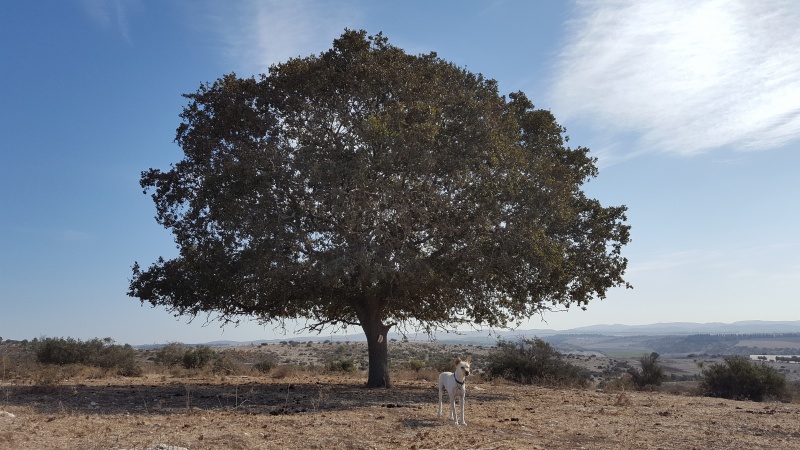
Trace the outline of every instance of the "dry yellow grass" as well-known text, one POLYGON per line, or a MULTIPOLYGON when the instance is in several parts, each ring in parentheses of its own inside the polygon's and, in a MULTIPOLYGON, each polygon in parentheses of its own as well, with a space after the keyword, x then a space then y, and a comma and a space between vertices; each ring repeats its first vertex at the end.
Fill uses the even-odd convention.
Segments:
POLYGON ((68 381, 48 387, 3 382, 0 392, 0 426, 0 449, 150 449, 160 444, 191 449, 395 449, 470 449, 734 449, 753 448, 800 449, 800 404, 744 402, 652 392, 599 392, 594 390, 564 389, 484 382, 473 376, 467 388, 467 427, 457 427, 436 415, 437 397, 435 382, 400 375, 394 389, 364 389, 362 375, 318 375, 300 371, 282 376, 174 378, 160 374, 143 377, 68 381))

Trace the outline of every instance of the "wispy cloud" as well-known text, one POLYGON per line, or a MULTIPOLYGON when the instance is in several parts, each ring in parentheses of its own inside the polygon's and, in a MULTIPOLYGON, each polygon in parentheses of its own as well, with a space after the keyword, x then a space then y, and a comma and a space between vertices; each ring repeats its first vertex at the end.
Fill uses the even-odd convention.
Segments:
POLYGON ((359 20, 358 11, 347 2, 331 2, 307 0, 282 1, 278 0, 248 0, 240 2, 209 2, 205 4, 205 16, 202 21, 209 25, 218 40, 217 44, 224 57, 244 76, 265 73, 272 64, 282 62, 292 57, 303 56, 320 52, 330 47, 332 40, 340 35, 346 27, 355 28, 353 23, 359 20))
POLYGON ((128 43, 132 42, 130 34, 127 16, 129 8, 138 4, 136 2, 119 0, 83 0, 82 3, 85 11, 90 18, 96 25, 105 30, 116 30, 128 43))
POLYGON ((636 274, 649 272, 662 273, 679 269, 686 270, 717 265, 722 261, 719 252, 704 250, 679 250, 656 255, 652 255, 641 261, 631 261, 629 270, 629 274, 636 274))
POLYGON ((84 231, 72 229, 60 229, 52 232, 53 237, 58 241, 74 242, 75 241, 85 241, 93 239, 94 235, 91 233, 84 231))
POLYGON ((783 241, 779 242, 745 245, 729 248, 712 248, 679 250, 657 254, 645 255, 640 259, 631 260, 628 274, 634 279, 641 276, 660 276, 668 272, 673 277, 680 273, 696 275, 704 273, 710 282, 747 282, 754 285, 767 282, 800 282, 800 265, 797 261, 798 244, 783 241))
POLYGON ((551 92, 554 112, 561 117, 572 120, 585 120, 609 140, 624 133, 633 133, 638 151, 658 151, 689 155, 724 147, 740 150, 761 150, 778 147, 800 138, 800 1, 753 2, 748 0, 670 1, 623 0, 603 2, 578 0, 575 5, 576 18, 567 25, 568 38, 559 55, 551 92))

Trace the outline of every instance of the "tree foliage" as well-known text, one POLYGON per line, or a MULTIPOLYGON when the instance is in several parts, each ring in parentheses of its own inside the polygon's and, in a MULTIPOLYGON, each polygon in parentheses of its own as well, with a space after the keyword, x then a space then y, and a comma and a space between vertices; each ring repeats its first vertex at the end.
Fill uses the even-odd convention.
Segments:
POLYGON ((236 321, 247 315, 266 323, 305 317, 309 329, 358 325, 364 329, 370 345, 370 385, 387 384, 385 333, 394 325, 413 326, 429 332, 466 323, 502 328, 548 309, 586 305, 592 298, 603 298, 609 288, 622 285, 627 262, 620 250, 630 240, 624 206, 605 207, 582 192, 581 185, 598 173, 586 147, 568 148, 564 131, 549 111, 536 109, 522 92, 500 96, 496 82, 440 59, 436 54, 409 55, 382 37, 348 30, 324 53, 277 64, 258 79, 227 75, 189 95, 176 138, 185 156, 169 170, 150 169, 142 174, 141 185, 155 201, 158 222, 173 232, 180 254, 172 259, 160 258, 146 269, 134 264, 129 295, 181 315, 216 314, 221 321, 236 321))

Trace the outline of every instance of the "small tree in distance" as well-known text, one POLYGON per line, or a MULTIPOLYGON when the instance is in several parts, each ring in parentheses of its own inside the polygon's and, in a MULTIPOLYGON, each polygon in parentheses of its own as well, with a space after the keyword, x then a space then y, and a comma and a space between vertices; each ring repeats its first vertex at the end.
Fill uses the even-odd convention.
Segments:
POLYGON ((432 332, 462 325, 506 327, 549 309, 584 307, 594 298, 603 298, 609 288, 623 285, 627 261, 620 252, 629 239, 624 206, 606 207, 584 195, 581 185, 598 174, 587 148, 568 148, 564 131, 549 111, 536 109, 522 92, 500 96, 495 81, 453 65, 433 53, 415 56, 389 44, 385 37, 347 30, 327 52, 275 65, 259 79, 228 75, 188 95, 176 139, 185 156, 168 171, 152 169, 142 173, 141 186, 152 193, 158 222, 173 232, 180 254, 172 260, 160 258, 146 269, 134 263, 129 295, 180 315, 215 314, 224 324, 248 315, 265 324, 305 318, 309 330, 361 326, 368 340, 369 387, 389 386, 386 333, 395 325, 432 332))
POLYGON ((644 356, 640 359, 641 371, 634 368, 628 368, 628 374, 630 375, 633 382, 640 390, 648 386, 660 386, 666 378, 666 375, 658 363, 659 353, 653 352, 649 355, 644 356))

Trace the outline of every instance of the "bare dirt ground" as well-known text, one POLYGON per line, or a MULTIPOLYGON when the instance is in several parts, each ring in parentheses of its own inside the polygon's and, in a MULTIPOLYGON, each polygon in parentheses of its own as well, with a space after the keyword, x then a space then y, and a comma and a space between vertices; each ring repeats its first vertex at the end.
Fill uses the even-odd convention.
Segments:
POLYGON ((734 449, 753 448, 800 449, 800 404, 743 402, 656 392, 603 392, 593 389, 561 389, 488 382, 472 376, 467 383, 467 427, 457 427, 437 414, 436 381, 398 375, 393 389, 364 389, 364 374, 336 375, 299 371, 260 376, 179 378, 150 374, 144 377, 65 381, 54 387, 3 382, 0 389, 0 449, 131 449, 176 448, 199 449, 294 449, 337 448, 348 449, 468 449, 734 449))

